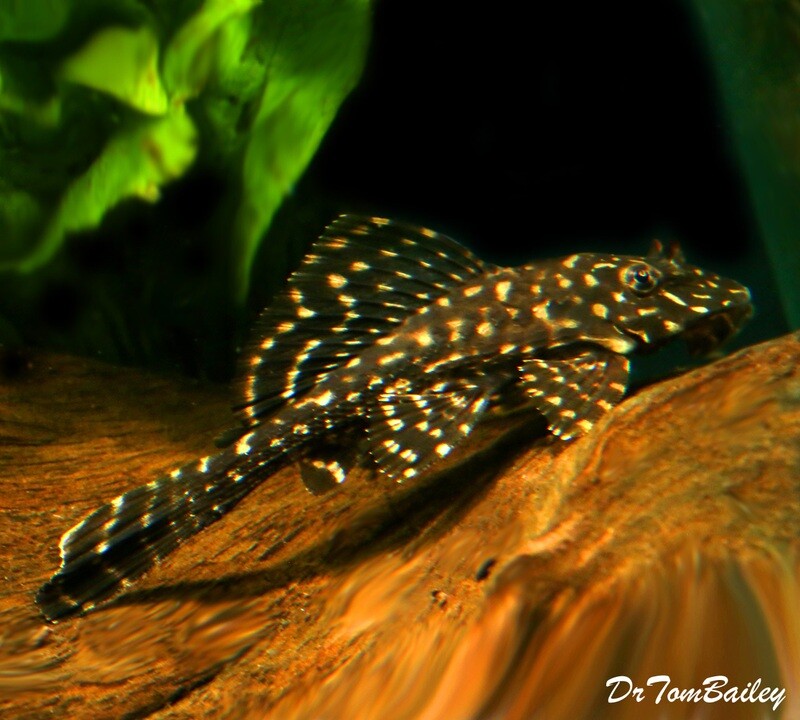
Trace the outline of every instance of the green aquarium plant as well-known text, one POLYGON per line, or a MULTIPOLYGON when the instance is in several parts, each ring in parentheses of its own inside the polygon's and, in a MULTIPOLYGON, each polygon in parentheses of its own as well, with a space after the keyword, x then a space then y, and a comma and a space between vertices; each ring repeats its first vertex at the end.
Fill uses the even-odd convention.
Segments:
MULTIPOLYGON (((13 327, 43 287, 77 274, 69 259, 71 242, 90 243, 93 234, 104 242, 117 242, 104 228, 115 211, 151 219, 165 193, 201 168, 223 179, 219 215, 213 222, 213 247, 197 249, 214 257, 207 276, 192 281, 224 288, 232 312, 242 307, 248 293, 254 259, 278 208, 308 165, 344 99, 357 83, 363 69, 370 30, 370 3, 366 0, 13 0, 0 4, 0 284, 0 312, 13 327)), ((123 308, 124 298, 105 287, 96 293, 111 323, 87 319, 63 331, 57 346, 125 357, 125 352, 107 352, 109 327, 132 325, 123 308)), ((128 327, 121 332, 122 343, 137 344, 136 331, 128 327)), ((209 292, 208 303, 219 304, 220 298, 209 292)), ((170 263, 173 255, 165 248, 163 262, 170 263)))

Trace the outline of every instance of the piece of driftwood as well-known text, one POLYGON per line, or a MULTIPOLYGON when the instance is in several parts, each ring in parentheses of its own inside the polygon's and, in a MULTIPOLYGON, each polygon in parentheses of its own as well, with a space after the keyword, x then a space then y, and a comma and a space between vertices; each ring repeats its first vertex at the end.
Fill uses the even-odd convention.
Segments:
POLYGON ((741 352, 640 391, 609 414, 589 435, 570 444, 532 436, 514 417, 492 424, 439 475, 412 486, 391 486, 364 468, 326 497, 308 495, 291 464, 270 478, 223 519, 195 537, 115 600, 81 617, 48 626, 38 614, 32 596, 58 565, 57 544, 62 532, 102 502, 189 459, 210 453, 214 436, 229 426, 228 392, 80 359, 32 354, 0 383, 0 568, 0 716, 12 718, 349 718, 703 718, 800 717, 800 334, 794 334, 741 352), (673 688, 699 688, 708 676, 725 675, 742 689, 749 682, 787 691, 774 716, 771 702, 655 702, 659 686, 645 685, 652 675, 669 675, 673 688), (622 674, 644 689, 646 698, 609 704, 607 679, 622 674))

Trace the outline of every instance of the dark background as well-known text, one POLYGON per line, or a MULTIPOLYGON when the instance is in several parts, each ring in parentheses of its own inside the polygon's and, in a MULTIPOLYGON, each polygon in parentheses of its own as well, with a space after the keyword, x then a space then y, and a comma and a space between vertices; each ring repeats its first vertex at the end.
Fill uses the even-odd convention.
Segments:
POLYGON ((703 40, 684 4, 677 2, 555 3, 516 10, 512 4, 469 9, 462 3, 391 0, 377 4, 371 53, 362 83, 343 109, 311 169, 309 178, 342 203, 442 224, 470 244, 503 257, 508 253, 523 261, 539 248, 575 250, 574 246, 601 239, 604 245, 659 234, 676 235, 692 246, 714 249, 724 237, 730 254, 742 253, 753 234, 746 192, 741 185, 703 40))

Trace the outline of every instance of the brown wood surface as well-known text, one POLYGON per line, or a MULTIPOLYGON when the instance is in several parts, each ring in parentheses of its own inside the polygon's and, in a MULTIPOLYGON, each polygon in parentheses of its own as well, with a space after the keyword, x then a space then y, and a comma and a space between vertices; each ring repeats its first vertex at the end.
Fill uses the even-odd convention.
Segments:
POLYGON ((713 674, 785 687, 788 695, 775 717, 800 718, 800 336, 795 333, 654 385, 629 398, 583 439, 571 443, 529 438, 527 427, 507 432, 511 419, 488 428, 447 469, 415 486, 391 486, 362 468, 339 490, 322 497, 309 496, 291 465, 270 478, 226 517, 191 540, 116 600, 79 618, 47 626, 33 605, 33 593, 58 565, 57 544, 61 533, 97 504, 209 450, 215 435, 229 426, 228 391, 75 358, 36 355, 0 384, 0 718, 151 718, 597 718, 668 717, 751 718, 764 708, 751 704, 680 705, 607 704, 606 678, 625 673, 643 685, 649 675, 664 673, 686 688, 713 674))

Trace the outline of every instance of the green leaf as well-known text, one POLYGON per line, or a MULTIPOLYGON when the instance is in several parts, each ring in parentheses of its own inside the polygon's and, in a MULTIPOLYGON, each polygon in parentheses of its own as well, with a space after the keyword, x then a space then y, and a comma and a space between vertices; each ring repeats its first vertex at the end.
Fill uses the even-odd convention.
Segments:
POLYGON ((251 15, 243 15, 232 18, 220 27, 217 37, 217 50, 212 81, 200 99, 200 107, 209 130, 210 155, 219 157, 240 156, 249 136, 249 129, 252 123, 251 112, 262 94, 265 74, 263 60, 248 50, 253 22, 251 15))
POLYGON ((89 169, 69 186, 39 245, 28 255, 11 266, 0 266, 0 270, 15 269, 21 272, 29 272, 46 263, 61 246, 67 233, 98 227, 107 211, 124 199, 136 197, 153 203, 158 200, 160 187, 184 173, 194 160, 197 147, 196 131, 191 118, 180 108, 163 118, 148 120, 116 135, 89 169))
POLYGON ((3 86, 3 80, 2 71, 0 71, 0 112, 6 112, 22 116, 44 127, 56 127, 61 119, 61 103, 58 97, 52 97, 42 103, 20 96, 9 89, 3 86))
MULTIPOLYGON (((179 29, 171 41, 165 55, 163 75, 165 85, 173 103, 182 103, 187 99, 197 96, 205 86, 213 67, 215 55, 225 51, 225 45, 218 42, 221 29, 233 19, 246 15, 261 0, 208 0, 205 4, 179 29)), ((241 39, 247 41, 246 33, 241 39)))
POLYGON ((160 115, 166 112, 168 104, 167 95, 161 82, 158 69, 158 42, 151 28, 144 26, 134 30, 123 27, 113 27, 105 29, 96 34, 76 53, 67 59, 61 67, 59 75, 62 80, 83 85, 108 94, 141 112, 152 115, 160 115))
POLYGON ((279 0, 267 0, 259 7, 254 17, 254 36, 260 40, 257 49, 268 59, 259 106, 247 140, 243 170, 243 198, 236 218, 234 240, 238 301, 243 302, 248 291, 250 271, 260 243, 282 201, 291 190, 308 164, 343 101, 359 80, 363 68, 369 36, 370 4, 365 0, 320 3, 308 0, 286 3, 279 0))

